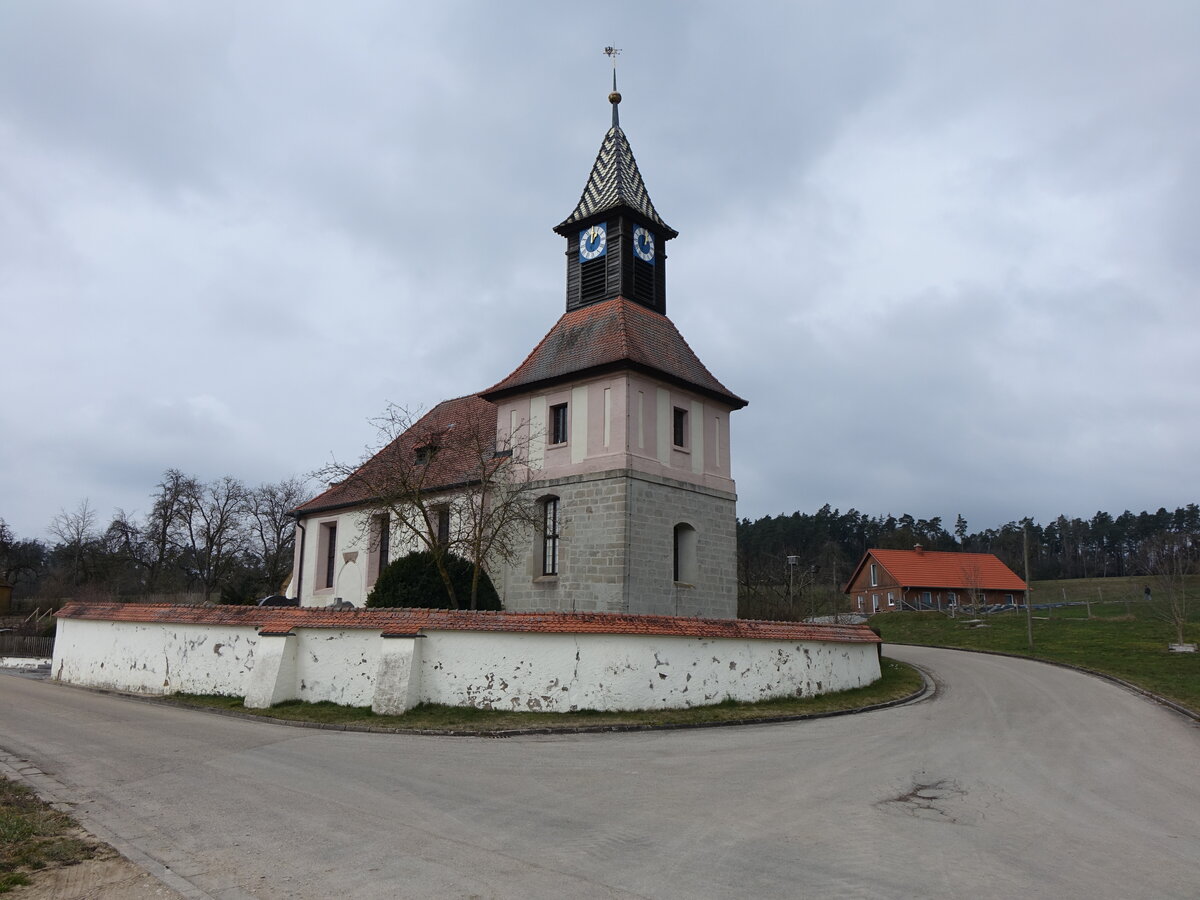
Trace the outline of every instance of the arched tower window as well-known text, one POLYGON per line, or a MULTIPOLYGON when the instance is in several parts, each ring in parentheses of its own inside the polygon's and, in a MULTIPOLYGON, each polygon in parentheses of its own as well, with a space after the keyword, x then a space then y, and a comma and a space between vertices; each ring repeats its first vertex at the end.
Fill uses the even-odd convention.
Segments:
POLYGON ((674 528, 673 552, 674 564, 673 578, 675 582, 694 584, 698 581, 697 550, 697 532, 692 526, 686 523, 679 523, 674 528))
POLYGON ((557 496, 546 497, 542 502, 543 510, 543 518, 542 541, 543 545, 542 562, 542 575, 557 575, 559 571, 559 554, 560 500, 557 496))

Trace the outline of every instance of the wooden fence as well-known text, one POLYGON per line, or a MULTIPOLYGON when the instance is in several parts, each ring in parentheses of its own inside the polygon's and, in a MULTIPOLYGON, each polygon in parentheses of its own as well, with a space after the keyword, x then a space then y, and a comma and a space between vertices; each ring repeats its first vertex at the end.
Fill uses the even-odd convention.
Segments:
POLYGON ((49 658, 53 655, 54 637, 50 636, 36 636, 20 635, 9 632, 2 632, 0 636, 0 657, 43 658, 49 658))

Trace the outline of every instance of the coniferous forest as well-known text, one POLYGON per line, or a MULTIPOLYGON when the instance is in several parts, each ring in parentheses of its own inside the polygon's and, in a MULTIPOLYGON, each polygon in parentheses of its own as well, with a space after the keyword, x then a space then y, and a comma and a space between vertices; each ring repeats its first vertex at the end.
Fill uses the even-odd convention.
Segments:
POLYGON ((1124 576, 1143 574, 1145 547, 1165 535, 1194 538, 1190 546, 1200 543, 1200 506, 1192 503, 1171 511, 1164 508, 1151 512, 1110 514, 1099 510, 1091 519, 1060 517, 1043 526, 1029 517, 994 528, 972 532, 961 514, 948 528, 941 518, 917 519, 910 515, 871 516, 853 509, 843 513, 827 504, 815 513, 796 513, 741 520, 738 525, 738 553, 739 583, 744 588, 763 583, 778 583, 789 578, 787 556, 797 557, 792 575, 799 572, 808 585, 840 588, 865 551, 870 548, 909 549, 918 544, 929 550, 992 552, 1016 573, 1023 573, 1023 531, 1028 527, 1031 580, 1124 576))

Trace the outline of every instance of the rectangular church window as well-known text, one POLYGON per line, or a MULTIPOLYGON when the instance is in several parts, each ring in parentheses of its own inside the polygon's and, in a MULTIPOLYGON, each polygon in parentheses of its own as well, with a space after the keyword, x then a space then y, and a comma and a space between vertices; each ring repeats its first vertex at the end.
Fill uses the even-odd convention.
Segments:
POLYGON ((559 508, 560 500, 556 497, 549 497, 543 503, 544 520, 543 525, 543 562, 542 571, 543 575, 557 575, 559 567, 559 508))
POLYGON ((673 442, 675 447, 680 448, 686 448, 687 426, 688 412, 684 409, 675 407, 673 411, 673 442))
POLYGON ((334 587, 335 575, 336 542, 337 528, 336 523, 330 523, 323 526, 324 535, 322 535, 325 545, 324 574, 323 585, 326 590, 334 587))
POLYGON ((567 403, 551 406, 550 411, 550 418, 551 444, 557 444, 565 443, 568 438, 567 423, 567 403))

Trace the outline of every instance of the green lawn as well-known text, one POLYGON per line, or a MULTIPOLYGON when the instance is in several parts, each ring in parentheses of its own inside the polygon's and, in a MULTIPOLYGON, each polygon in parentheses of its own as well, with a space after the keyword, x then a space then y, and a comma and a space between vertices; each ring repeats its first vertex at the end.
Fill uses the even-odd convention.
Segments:
MULTIPOLYGON (((1067 602, 1120 602, 1123 612, 1127 605, 1130 612, 1136 612, 1138 603, 1142 601, 1145 588, 1158 589, 1158 585, 1154 578, 1129 576, 1125 577, 1049 580, 1030 582, 1033 605, 1067 602)), ((1200 575, 1192 575, 1186 577, 1188 597, 1200 597, 1200 575)), ((1056 609, 1050 614, 1059 616, 1060 610, 1056 609)), ((1077 614, 1086 616, 1086 607, 1077 614)), ((1073 614, 1063 609, 1061 614, 1073 614)), ((1093 615, 1098 614, 1093 607, 1093 615)))
MULTIPOLYGON (((1173 628, 1153 618, 1140 603, 1129 603, 1131 613, 1127 615, 1124 601, 1092 604, 1092 618, 1088 620, 1086 606, 1034 611, 1034 652, 1028 650, 1025 611, 987 615, 983 620, 986 627, 976 627, 936 612, 905 612, 880 614, 870 619, 887 643, 928 645, 996 651, 1068 663, 1121 678, 1175 701, 1200 714, 1200 654, 1170 653, 1167 646, 1174 638, 1173 628)), ((1184 637, 1190 642, 1200 642, 1200 610, 1194 611, 1184 637)), ((1069 582, 1068 597, 1083 590, 1094 592, 1097 586, 1095 580, 1086 585, 1069 582)), ((1035 602, 1048 602, 1044 586, 1061 584, 1057 582, 1042 582, 1035 592, 1035 602)), ((1105 583, 1100 586, 1106 595, 1115 586, 1105 583)), ((1137 581, 1139 596, 1141 581, 1137 581)))
POLYGON ((862 708, 909 696, 921 688, 922 678, 914 669, 891 660, 883 659, 881 680, 867 687, 809 698, 786 698, 754 703, 725 702, 714 705, 674 710, 620 712, 601 712, 590 710, 566 713, 513 712, 423 704, 400 716, 377 716, 367 707, 349 707, 328 703, 284 702, 264 711, 244 709, 242 698, 186 695, 173 695, 170 700, 196 706, 229 710, 281 719, 383 729, 455 731, 481 733, 528 729, 565 730, 580 728, 618 728, 632 726, 691 726, 832 713, 862 708))

